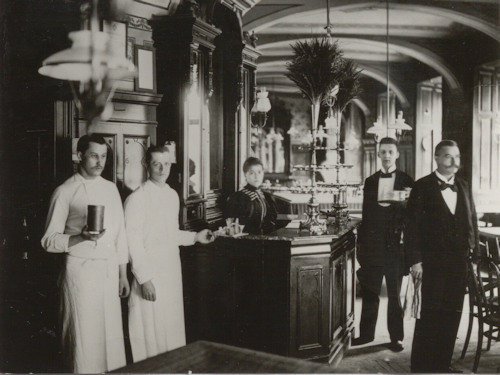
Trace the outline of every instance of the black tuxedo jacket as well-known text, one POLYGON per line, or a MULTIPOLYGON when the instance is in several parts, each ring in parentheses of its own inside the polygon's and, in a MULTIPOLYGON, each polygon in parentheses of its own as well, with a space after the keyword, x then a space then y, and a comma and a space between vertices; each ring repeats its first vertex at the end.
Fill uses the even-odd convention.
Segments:
MULTIPOLYGON (((404 206, 401 204, 392 204, 387 207, 383 207, 378 204, 378 188, 381 172, 379 171, 374 174, 365 180, 362 213, 362 222, 358 232, 358 242, 361 246, 360 252, 365 244, 371 248, 383 247, 384 251, 388 250, 399 251, 401 235, 403 229, 404 219, 404 206)), ((396 169, 395 174, 394 190, 403 190, 407 187, 412 188, 414 183, 410 176, 396 169)))
MULTIPOLYGON (((449 244, 443 234, 443 230, 449 217, 449 210, 440 190, 438 177, 433 173, 418 180, 415 184, 408 201, 406 213, 404 246, 405 250, 406 267, 423 261, 426 264, 446 265, 445 252, 449 244)), ((473 249, 476 257, 479 253, 479 243, 477 223, 477 217, 471 191, 466 181, 456 175, 455 182, 458 188, 457 195, 457 205, 460 198, 464 205, 467 219, 465 228, 460 228, 460 233, 466 233, 468 249, 456 249, 466 256, 469 249, 473 249)))

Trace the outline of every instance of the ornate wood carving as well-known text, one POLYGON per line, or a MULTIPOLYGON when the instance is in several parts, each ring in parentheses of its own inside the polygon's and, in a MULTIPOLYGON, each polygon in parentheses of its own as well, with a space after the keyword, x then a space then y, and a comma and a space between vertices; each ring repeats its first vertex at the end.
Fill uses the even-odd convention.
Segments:
POLYGON ((152 29, 149 24, 147 19, 145 18, 140 17, 131 15, 127 15, 126 18, 127 24, 128 22, 128 27, 141 30, 150 31, 151 33, 152 29))

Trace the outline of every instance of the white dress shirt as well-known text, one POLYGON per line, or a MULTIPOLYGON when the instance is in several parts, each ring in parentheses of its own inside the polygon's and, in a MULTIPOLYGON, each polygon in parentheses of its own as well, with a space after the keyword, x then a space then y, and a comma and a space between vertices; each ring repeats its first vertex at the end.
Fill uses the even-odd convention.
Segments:
MULTIPOLYGON (((390 178, 379 178, 378 191, 378 201, 386 200, 390 200, 394 198, 394 193, 395 173, 393 173, 396 169, 394 165, 386 172, 382 169, 380 170, 382 173, 392 173, 390 178)), ((380 206, 386 207, 390 205, 390 203, 379 203, 380 206)))
MULTIPOLYGON (((454 216, 455 214, 457 202, 457 192, 452 191, 452 190, 448 188, 444 190, 441 190, 441 193, 450 211, 454 216)), ((448 180, 436 170, 435 173, 439 180, 440 180, 448 184, 454 184, 455 182, 455 176, 452 177, 448 180)))

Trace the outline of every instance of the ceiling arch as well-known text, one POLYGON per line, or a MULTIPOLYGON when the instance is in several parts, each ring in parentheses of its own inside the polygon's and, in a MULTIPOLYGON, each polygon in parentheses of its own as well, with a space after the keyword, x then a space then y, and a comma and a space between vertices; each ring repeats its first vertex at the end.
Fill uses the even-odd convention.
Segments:
MULTIPOLYGON (((262 12, 253 11, 256 7, 251 11, 246 13, 243 19, 243 26, 246 31, 251 31, 260 32, 276 24, 295 18, 299 14, 304 15, 320 11, 324 14, 325 8, 325 0, 309 0, 306 2, 299 2, 288 1, 275 9, 274 11, 262 12)), ((389 3, 390 10, 406 10, 428 14, 437 15, 481 32, 487 35, 497 41, 500 41, 500 31, 499 26, 473 15, 441 6, 431 6, 420 3, 416 4, 409 0, 405 3, 389 3)), ((338 0, 329 7, 332 10, 352 11, 357 9, 376 8, 385 7, 385 4, 379 1, 353 0, 338 0)), ((455 5, 450 3, 448 6, 452 7, 455 5)))
MULTIPOLYGON (((406 41, 398 40, 399 41, 392 40, 389 44, 389 51, 395 51, 411 57, 431 67, 442 76, 452 90, 460 90, 461 86, 452 69, 439 55, 427 49, 412 43, 406 41)), ((385 50, 386 46, 386 43, 380 41, 356 38, 337 38, 342 43, 355 42, 360 44, 373 45, 377 46, 385 50)), ((297 41, 296 39, 290 39, 266 44, 259 46, 259 50, 263 52, 268 49, 279 48, 297 41)), ((307 39, 303 39, 300 41, 304 41, 307 39)), ((262 64, 259 64, 259 69, 262 64)))

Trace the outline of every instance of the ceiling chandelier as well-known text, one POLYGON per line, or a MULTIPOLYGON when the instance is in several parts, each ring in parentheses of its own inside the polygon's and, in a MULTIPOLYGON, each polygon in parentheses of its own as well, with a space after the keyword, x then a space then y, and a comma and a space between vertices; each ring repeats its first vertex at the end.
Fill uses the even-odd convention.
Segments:
POLYGON ((386 0, 386 81, 387 92, 386 95, 386 123, 384 127, 381 114, 379 115, 376 122, 367 131, 368 134, 372 134, 377 143, 384 137, 390 137, 395 139, 399 142, 402 138, 405 131, 411 131, 412 127, 406 123, 403 115, 403 111, 398 111, 397 118, 391 118, 390 105, 391 102, 390 97, 391 90, 390 89, 390 71, 389 48, 389 0, 386 0))
POLYGON ((135 65, 124 56, 117 55, 111 47, 109 34, 99 29, 98 0, 88 0, 83 3, 80 8, 83 24, 82 30, 70 32, 68 36, 72 43, 71 47, 56 53, 46 58, 39 69, 39 73, 52 78, 69 81, 75 102, 81 116, 87 120, 89 125, 98 119, 107 120, 111 115, 113 110, 111 101, 116 85, 116 81, 125 78, 135 76, 135 65))

